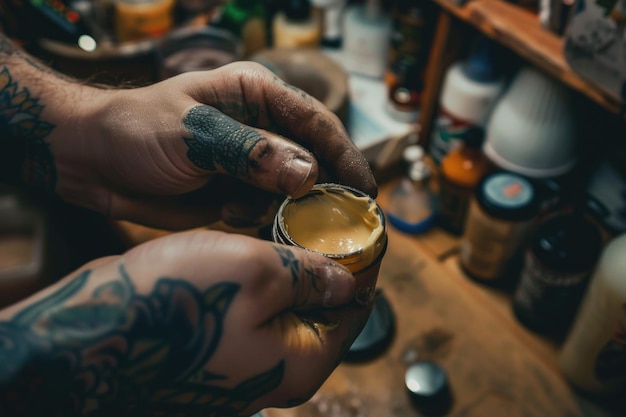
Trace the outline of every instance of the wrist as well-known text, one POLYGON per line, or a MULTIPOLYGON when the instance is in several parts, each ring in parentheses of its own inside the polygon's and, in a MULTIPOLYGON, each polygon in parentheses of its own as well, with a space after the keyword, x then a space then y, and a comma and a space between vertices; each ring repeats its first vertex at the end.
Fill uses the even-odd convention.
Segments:
POLYGON ((58 115, 52 116, 57 123, 48 140, 53 158, 57 176, 54 190, 60 198, 69 203, 81 206, 102 213, 106 212, 107 198, 104 187, 98 173, 98 160, 103 154, 104 143, 107 139, 107 127, 103 115, 109 103, 109 98, 113 96, 115 91, 86 86, 72 85, 77 90, 70 96, 66 97, 66 108, 58 115))
POLYGON ((57 164, 70 162, 78 152, 79 138, 84 135, 83 121, 90 112, 92 96, 100 90, 69 79, 50 70, 28 55, 17 49, 9 49, 6 45, 0 49, 0 94, 5 105, 0 111, 0 146, 2 150, 3 158, 12 161, 2 168, 2 179, 7 179, 52 192, 56 192, 59 175, 57 164), (74 155, 62 155, 69 148, 74 155))

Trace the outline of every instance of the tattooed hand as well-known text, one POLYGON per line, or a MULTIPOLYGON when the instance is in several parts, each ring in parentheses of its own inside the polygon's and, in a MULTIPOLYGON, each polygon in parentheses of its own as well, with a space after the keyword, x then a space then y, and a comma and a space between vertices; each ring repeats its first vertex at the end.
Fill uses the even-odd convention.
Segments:
POLYGON ((101 416, 135 417, 168 416, 201 417, 248 416, 265 407, 296 405, 308 399, 329 375, 363 326, 369 311, 347 304, 354 298, 354 277, 341 266, 319 255, 246 237, 204 231, 179 233, 137 247, 122 256, 102 259, 87 265, 52 287, 0 313, 0 416, 20 417, 101 416))
POLYGON ((69 202, 87 207, 110 216, 166 228, 178 229, 199 226, 221 219, 232 225, 253 225, 266 210, 267 205, 278 194, 297 196, 305 194, 316 181, 342 182, 376 196, 376 184, 367 162, 348 137, 340 121, 318 101, 282 81, 262 66, 249 62, 235 63, 213 71, 186 73, 144 88, 104 90, 73 83, 33 67, 16 52, 7 52, 0 41, 0 132, 7 131, 9 139, 24 138, 24 175, 28 182, 45 186, 69 202))

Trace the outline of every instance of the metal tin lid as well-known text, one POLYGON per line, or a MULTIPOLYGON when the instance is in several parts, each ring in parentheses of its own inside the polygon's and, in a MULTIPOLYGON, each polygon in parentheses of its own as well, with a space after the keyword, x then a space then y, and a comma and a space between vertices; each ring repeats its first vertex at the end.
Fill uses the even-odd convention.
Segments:
POLYGON ((432 416, 445 414, 449 409, 452 402, 452 398, 447 375, 444 369, 436 363, 431 361, 423 361, 412 364, 407 370, 405 374, 405 385, 408 393, 415 407, 419 409, 422 414, 432 416))
POLYGON ((382 290, 377 290, 377 295, 374 307, 363 329, 351 346, 344 358, 344 362, 362 362, 370 360, 382 354, 388 348, 392 341, 395 333, 395 318, 390 304, 382 290))

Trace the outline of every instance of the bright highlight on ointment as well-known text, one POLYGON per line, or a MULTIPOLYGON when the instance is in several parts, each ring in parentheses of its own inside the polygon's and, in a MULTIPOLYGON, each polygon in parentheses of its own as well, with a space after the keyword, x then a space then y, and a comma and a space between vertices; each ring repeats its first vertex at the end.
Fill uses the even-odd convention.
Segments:
MULTIPOLYGON (((361 296, 368 299, 372 297, 380 265, 387 243, 384 215, 377 203, 369 196, 359 191, 346 186, 335 184, 320 184, 313 187, 309 193, 298 199, 287 198, 279 208, 274 224, 273 237, 276 242, 303 248, 320 253, 343 264, 358 278, 358 286, 362 288, 361 296)), ((362 302, 368 301, 361 298, 362 302)))

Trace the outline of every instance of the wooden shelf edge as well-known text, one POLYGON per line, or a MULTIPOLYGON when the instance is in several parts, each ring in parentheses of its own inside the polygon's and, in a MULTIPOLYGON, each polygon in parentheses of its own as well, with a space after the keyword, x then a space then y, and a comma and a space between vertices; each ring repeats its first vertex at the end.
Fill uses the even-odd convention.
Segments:
POLYGON ((469 0, 464 6, 458 6, 450 0, 432 0, 444 10, 461 20, 476 28, 482 33, 500 43, 543 71, 559 79, 566 85, 582 94, 614 114, 619 114, 623 106, 622 99, 602 89, 592 82, 584 78, 571 68, 563 54, 563 40, 547 30, 541 27, 537 16, 529 11, 510 3, 500 0, 469 0))

